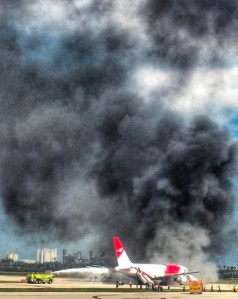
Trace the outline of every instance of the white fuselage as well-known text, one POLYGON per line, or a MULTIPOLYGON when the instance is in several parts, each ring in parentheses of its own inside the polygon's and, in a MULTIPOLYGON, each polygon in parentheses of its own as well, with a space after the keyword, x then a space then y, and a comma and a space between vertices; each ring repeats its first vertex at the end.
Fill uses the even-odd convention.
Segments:
POLYGON ((130 277, 137 279, 138 283, 146 284, 152 286, 156 284, 170 284, 174 283, 183 284, 187 284, 189 281, 194 280, 196 281, 197 279, 189 273, 186 267, 176 264, 146 264, 132 263, 128 256, 120 239, 120 238, 115 236, 113 238, 115 253, 117 259, 118 265, 115 270, 130 277))
POLYGON ((166 278, 172 285, 172 282, 179 283, 187 283, 191 280, 197 280, 195 277, 190 274, 186 274, 188 271, 186 267, 178 265, 174 266, 174 269, 172 264, 169 268, 168 265, 156 264, 142 264, 132 263, 130 267, 126 267, 116 266, 115 270, 123 274, 136 279, 138 278, 138 271, 143 275, 147 277, 152 281, 161 281, 166 278), (182 282, 177 282, 176 279, 178 276, 181 281, 182 282))

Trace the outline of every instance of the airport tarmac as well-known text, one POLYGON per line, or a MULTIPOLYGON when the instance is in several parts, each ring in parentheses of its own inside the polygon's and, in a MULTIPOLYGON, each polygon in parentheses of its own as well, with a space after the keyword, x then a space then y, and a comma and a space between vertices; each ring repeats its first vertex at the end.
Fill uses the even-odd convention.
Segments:
POLYGON ((172 299, 194 298, 194 296, 200 296, 204 298, 238 298, 238 293, 232 292, 233 288, 233 284, 228 284, 220 285, 222 292, 218 293, 218 284, 213 284, 213 288, 214 292, 210 292, 211 289, 211 284, 207 284, 206 288, 209 292, 205 292, 201 295, 197 294, 190 294, 186 288, 187 292, 177 292, 173 292, 173 287, 171 292, 167 292, 166 287, 164 289, 166 292, 161 292, 149 290, 145 290, 145 292, 139 292, 135 285, 130 292, 123 292, 123 289, 128 288, 128 285, 117 288, 114 283, 86 282, 81 281, 77 278, 56 278, 52 284, 27 284, 24 279, 25 278, 20 276, 0 275, 0 298, 17 299, 41 299, 45 298, 52 299, 115 299, 172 299), (102 291, 92 292, 67 292, 68 288, 72 289, 95 288, 99 289, 103 287, 102 291), (13 291, 17 288, 24 289, 24 292, 13 291), (62 292, 54 291, 55 288, 60 288, 64 290, 62 292), (2 288, 10 290, 7 292, 1 292, 2 288), (116 289, 116 293, 111 291, 111 288, 116 289), (30 288, 35 292, 29 291, 26 290, 30 288), (41 292, 40 289, 44 289, 44 292, 41 292), (45 291, 45 289, 49 289, 49 292, 45 291))
POLYGON ((0 292, 0 298, 9 299, 41 299, 45 298, 50 299, 184 299, 193 298, 199 296, 202 298, 210 298, 227 299, 238 298, 238 293, 204 293, 200 295, 195 295, 187 293, 157 293, 153 292, 140 293, 136 292, 130 293, 112 293, 108 292, 96 293, 95 292, 89 293, 80 293, 82 292, 76 293, 63 292, 49 293, 30 293, 32 292, 24 293, 4 293, 0 292))

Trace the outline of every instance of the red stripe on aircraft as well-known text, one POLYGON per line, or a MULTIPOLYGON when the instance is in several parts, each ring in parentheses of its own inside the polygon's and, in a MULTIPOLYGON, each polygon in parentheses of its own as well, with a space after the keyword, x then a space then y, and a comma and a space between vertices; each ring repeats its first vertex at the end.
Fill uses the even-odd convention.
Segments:
POLYGON ((167 275, 178 274, 180 270, 180 266, 179 266, 175 264, 167 264, 166 267, 165 274, 167 275))

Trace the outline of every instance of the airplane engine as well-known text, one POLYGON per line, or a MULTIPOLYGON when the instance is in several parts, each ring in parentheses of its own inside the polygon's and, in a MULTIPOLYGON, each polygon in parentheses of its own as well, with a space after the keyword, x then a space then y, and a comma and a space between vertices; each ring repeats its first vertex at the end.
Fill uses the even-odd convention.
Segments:
POLYGON ((175 279, 174 277, 174 281, 178 283, 178 284, 182 284, 187 282, 189 280, 185 277, 187 276, 182 275, 177 276, 175 279))

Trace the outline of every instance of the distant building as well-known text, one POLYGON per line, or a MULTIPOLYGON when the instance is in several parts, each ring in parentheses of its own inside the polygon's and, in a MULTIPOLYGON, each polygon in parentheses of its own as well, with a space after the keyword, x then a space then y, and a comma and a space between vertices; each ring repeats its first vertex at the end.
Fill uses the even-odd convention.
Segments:
POLYGON ((18 261, 19 258, 17 253, 9 252, 8 254, 7 252, 6 259, 9 260, 18 261))
POLYGON ((63 263, 64 265, 67 261, 67 255, 68 257, 67 253, 67 249, 63 249, 63 263))
POLYGON ((57 248, 53 249, 41 248, 43 249, 38 249, 37 252, 37 261, 38 263, 53 262, 57 261, 57 248))
POLYGON ((36 260, 28 259, 22 259, 21 261, 28 264, 32 264, 36 263, 36 260))
POLYGON ((74 265, 75 263, 75 267, 77 265, 84 266, 89 264, 89 260, 86 258, 84 258, 81 252, 82 251, 78 251, 74 253, 69 254, 67 253, 67 249, 63 249, 63 264, 70 264, 70 266, 74 265))

